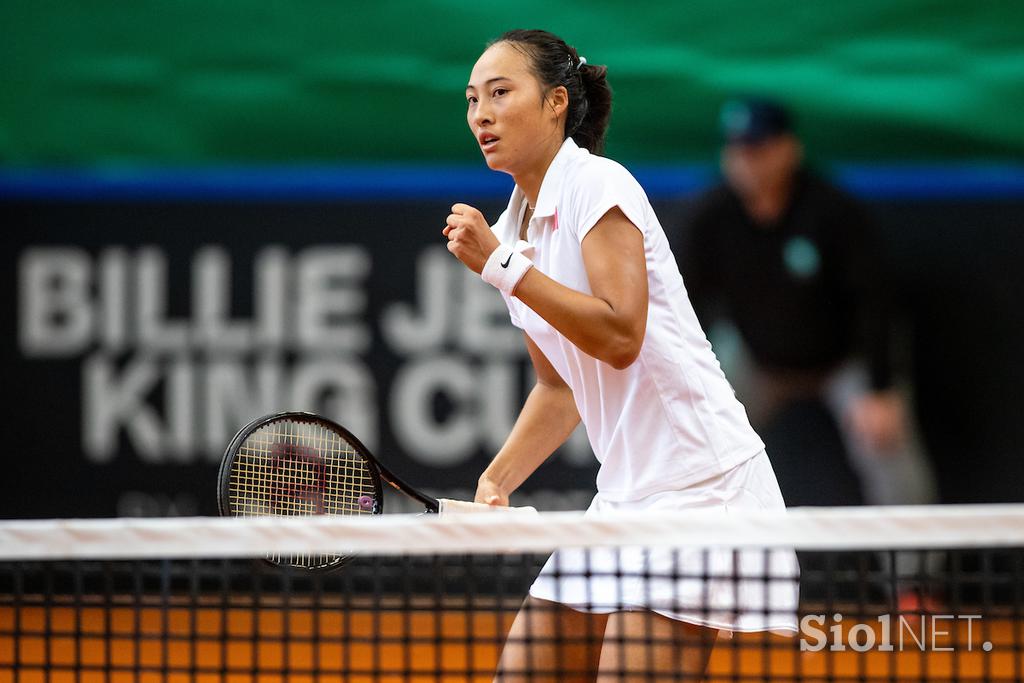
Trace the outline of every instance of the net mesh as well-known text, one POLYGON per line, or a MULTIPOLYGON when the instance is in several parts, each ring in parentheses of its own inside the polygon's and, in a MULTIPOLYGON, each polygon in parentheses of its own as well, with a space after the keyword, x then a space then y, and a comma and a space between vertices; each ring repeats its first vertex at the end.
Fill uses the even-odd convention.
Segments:
POLYGON ((1016 681, 1024 678, 1024 508, 1005 506, 980 509, 810 510, 772 517, 712 516, 604 519, 568 514, 358 517, 339 519, 104 520, 0 523, 0 681, 470 681, 529 681, 598 680, 821 681, 1016 681), (273 566, 260 559, 268 550, 322 552, 339 544, 365 549, 341 569, 327 573, 273 566), (796 633, 709 631, 641 608, 636 601, 704 623, 798 624, 796 633), (523 602, 544 566, 557 599, 568 600, 574 581, 590 600, 572 610, 547 601, 523 602), (771 558, 799 550, 799 578, 771 558), (786 589, 800 583, 800 604, 788 602, 786 589), (667 585, 677 593, 658 604, 659 590, 667 585))

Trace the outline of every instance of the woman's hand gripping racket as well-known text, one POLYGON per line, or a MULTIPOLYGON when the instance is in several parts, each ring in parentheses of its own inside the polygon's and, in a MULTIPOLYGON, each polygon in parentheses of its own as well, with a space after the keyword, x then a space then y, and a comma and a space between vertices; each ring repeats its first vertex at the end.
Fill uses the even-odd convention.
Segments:
MULTIPOLYGON (((219 475, 218 502, 221 515, 239 517, 270 516, 354 515, 383 513, 382 481, 422 504, 428 513, 439 513, 439 501, 408 486, 378 462, 352 434, 335 422, 314 414, 302 412, 285 412, 260 418, 243 427, 234 437, 224 454, 219 475)), ((312 569, 334 568, 344 563, 348 556, 341 553, 329 555, 268 556, 268 561, 276 564, 312 569)))

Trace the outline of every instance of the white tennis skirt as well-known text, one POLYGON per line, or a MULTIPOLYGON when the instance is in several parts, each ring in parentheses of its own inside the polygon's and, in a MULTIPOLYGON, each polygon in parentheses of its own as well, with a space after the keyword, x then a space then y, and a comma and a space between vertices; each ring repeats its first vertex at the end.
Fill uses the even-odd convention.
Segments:
MULTIPOLYGON (((771 631, 791 635, 797 631, 798 580, 799 570, 795 554, 791 549, 665 548, 624 547, 620 548, 562 549, 552 554, 531 588, 530 595, 591 613, 648 610, 677 620, 729 632, 771 631)), ((763 452, 723 474, 682 490, 661 492, 636 501, 614 502, 595 496, 586 514, 626 511, 677 511, 691 509, 752 510, 774 510, 786 507, 768 456, 763 452)))

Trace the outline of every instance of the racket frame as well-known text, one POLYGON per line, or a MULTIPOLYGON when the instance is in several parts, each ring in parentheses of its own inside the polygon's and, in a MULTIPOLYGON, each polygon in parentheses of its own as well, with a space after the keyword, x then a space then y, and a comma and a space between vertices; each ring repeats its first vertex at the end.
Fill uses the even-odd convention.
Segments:
POLYGON ((217 498, 219 511, 222 516, 233 516, 230 505, 229 492, 232 465, 240 447, 249 436, 260 428, 275 422, 288 420, 304 423, 316 423, 333 431, 350 444, 355 452, 366 462, 371 473, 375 490, 375 499, 372 514, 383 514, 383 502, 382 481, 398 491, 423 504, 426 513, 438 513, 439 505, 437 499, 417 491, 395 475, 374 457, 369 450, 349 431, 336 422, 317 414, 303 411, 286 411, 256 418, 239 430, 229 444, 222 458, 218 478, 217 498))

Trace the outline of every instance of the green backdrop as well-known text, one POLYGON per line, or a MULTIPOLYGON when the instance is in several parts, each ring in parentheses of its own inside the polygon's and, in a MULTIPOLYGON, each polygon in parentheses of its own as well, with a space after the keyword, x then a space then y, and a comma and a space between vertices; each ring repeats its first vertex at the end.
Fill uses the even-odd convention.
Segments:
POLYGON ((558 2, 530 0, 508 3, 394 0, 372 3, 323 0, 184 0, 157 2, 7 0, 0 5, 2 80, 0 91, 0 163, 12 166, 72 166, 114 163, 177 165, 367 162, 376 160, 471 161, 479 155, 465 126, 463 88, 473 61, 487 41, 510 27, 545 27, 562 35, 593 63, 608 64, 617 99, 608 149, 611 156, 652 163, 708 160, 714 151, 716 109, 729 92, 776 94, 792 105, 815 156, 850 161, 1020 160, 1024 153, 1024 3, 903 0, 810 3, 704 0, 684 2, 558 2))

